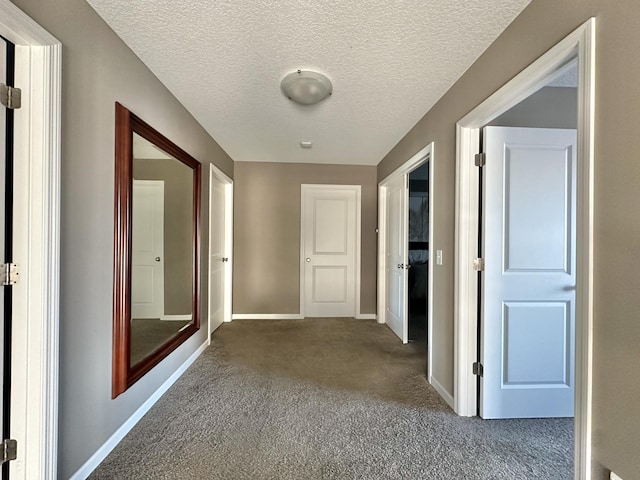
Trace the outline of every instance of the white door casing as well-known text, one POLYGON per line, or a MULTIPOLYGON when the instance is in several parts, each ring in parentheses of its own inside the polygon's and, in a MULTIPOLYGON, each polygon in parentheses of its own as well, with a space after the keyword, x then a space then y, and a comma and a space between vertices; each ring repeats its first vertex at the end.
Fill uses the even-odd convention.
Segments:
POLYGON ((159 319, 164 318, 164 182, 153 180, 133 180, 132 221, 132 268, 131 313, 133 319, 159 319))
POLYGON ((387 223, 386 234, 386 269, 385 273, 386 285, 386 308, 385 317, 387 325, 400 339, 404 343, 408 343, 408 300, 407 296, 408 278, 406 266, 408 262, 407 258, 408 252, 408 177, 405 173, 386 185, 386 219, 387 223))
POLYGON ((22 319, 14 323, 12 356, 11 423, 12 437, 18 441, 18 459, 9 463, 11 480, 39 478, 47 480, 57 478, 58 408, 59 265, 60 169, 61 43, 9 1, 0 3, 0 34, 16 45, 16 86, 22 89, 22 107, 15 112, 14 155, 14 260, 21 265, 20 282, 13 287, 13 316, 22 319))
POLYGON ((231 322, 231 260, 232 238, 232 212, 233 182, 212 164, 210 170, 209 239, 209 342, 213 332, 224 322, 231 322))
MULTIPOLYGON (((6 137, 6 116, 5 107, 0 105, 0 198, 3 200, 0 203, 0 254, 2 257, 2 263, 7 263, 9 259, 5 258, 5 236, 8 232, 5 231, 5 214, 6 208, 4 200, 6 193, 6 144, 8 139, 6 137)), ((10 318, 5 317, 5 295, 0 291, 0 379, 1 383, 0 388, 0 432, 2 432, 4 423, 6 405, 4 401, 5 389, 5 365, 4 361, 5 353, 4 345, 5 323, 10 321, 10 318)), ((0 82, 7 85, 7 73, 6 69, 7 63, 7 43, 2 39, 0 39, 0 82)))
POLYGON ((481 362, 484 368, 480 391, 480 415, 484 418, 521 418, 572 417, 574 413, 575 330, 576 130, 486 127, 484 131, 484 142, 487 161, 483 168, 484 215, 483 240, 485 267, 483 277, 481 362))
POLYGON ((303 185, 301 188, 301 314, 306 317, 356 317, 359 313, 359 289, 360 217, 360 186, 342 185, 303 185))

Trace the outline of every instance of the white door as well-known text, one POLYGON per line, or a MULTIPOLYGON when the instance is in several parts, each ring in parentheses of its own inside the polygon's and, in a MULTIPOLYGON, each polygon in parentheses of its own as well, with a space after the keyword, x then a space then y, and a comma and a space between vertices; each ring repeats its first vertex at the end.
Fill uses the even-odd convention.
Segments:
POLYGON ((391 329, 404 343, 408 343, 408 301, 407 297, 408 279, 407 271, 408 225, 407 203, 408 199, 408 175, 402 175, 386 185, 386 243, 387 247, 386 258, 386 310, 385 315, 386 323, 391 329))
POLYGON ((159 319, 164 316, 164 181, 134 180, 133 185, 132 208, 132 269, 131 310, 132 318, 141 319, 146 318, 159 319))
POLYGON ((357 241, 357 223, 359 219, 359 186, 311 185, 302 185, 302 216, 301 220, 302 236, 302 270, 303 288, 301 294, 304 300, 303 309, 305 317, 354 317, 356 312, 356 275, 356 254, 360 246, 357 241))
POLYGON ((484 372, 481 378, 480 415, 484 418, 515 418, 570 417, 574 416, 576 208, 576 130, 488 127, 483 130, 487 165, 483 168, 484 186, 484 224, 483 235, 484 259, 481 362, 484 372))
POLYGON ((230 246, 227 241, 228 234, 227 203, 227 190, 229 184, 215 173, 212 165, 210 179, 210 209, 209 284, 209 336, 214 331, 225 321, 227 304, 227 288, 231 286, 226 285, 227 271, 230 266, 230 246))

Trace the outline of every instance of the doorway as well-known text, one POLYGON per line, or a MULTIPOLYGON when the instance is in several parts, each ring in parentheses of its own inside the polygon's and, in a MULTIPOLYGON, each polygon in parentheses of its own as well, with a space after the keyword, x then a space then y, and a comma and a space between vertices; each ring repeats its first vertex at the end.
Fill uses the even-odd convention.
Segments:
POLYGON ((411 340, 425 342, 427 353, 427 377, 432 385, 432 323, 434 263, 436 259, 434 244, 434 210, 433 183, 435 163, 434 144, 430 143, 379 183, 378 196, 378 323, 385 323, 404 344, 411 340), (413 328, 409 327, 412 313, 414 316, 413 328))
MULTIPOLYGON (((576 157, 576 245, 575 370, 575 478, 584 478, 589 470, 590 448, 591 373, 590 369, 592 324, 592 274, 593 264, 591 250, 593 231, 592 221, 593 175, 593 131, 595 36, 595 19, 590 19, 497 92, 457 123, 458 150, 457 159, 456 224, 455 335, 456 360, 454 369, 455 409, 459 415, 476 416, 478 383, 476 374, 482 374, 481 369, 474 365, 478 354, 478 330, 477 326, 479 277, 473 266, 478 255, 479 223, 480 218, 479 199, 480 171, 474 164, 474 155, 479 152, 480 142, 479 129, 538 91, 552 79, 558 79, 577 59, 577 134, 576 157)), ((476 261, 476 266, 481 267, 481 262, 476 261)))
POLYGON ((233 215, 233 181, 211 163, 209 179, 209 240, 208 335, 208 342, 210 343, 212 334, 222 323, 231 321, 232 281, 233 215))
POLYGON ((57 473, 58 350, 60 153, 61 43, 10 2, 1 2, 0 7, 0 35, 16 45, 15 83, 22 91, 22 105, 14 114, 14 193, 13 258, 21 269, 20 281, 12 287, 12 315, 22 320, 13 324, 12 338, 11 436, 18 444, 17 460, 9 462, 11 480, 34 478, 55 478, 57 473))
POLYGON ((361 185, 315 185, 301 184, 301 213, 300 312, 303 317, 359 317, 360 288, 361 185))

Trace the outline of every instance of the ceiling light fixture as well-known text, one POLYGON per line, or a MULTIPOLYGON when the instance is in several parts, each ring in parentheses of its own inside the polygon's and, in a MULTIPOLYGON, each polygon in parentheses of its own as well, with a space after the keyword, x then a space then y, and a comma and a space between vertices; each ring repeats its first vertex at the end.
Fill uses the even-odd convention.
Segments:
POLYGON ((319 72, 298 70, 285 76, 281 82, 281 88, 284 94, 291 100, 304 105, 309 105, 318 103, 332 94, 332 85, 330 80, 324 75, 319 72))

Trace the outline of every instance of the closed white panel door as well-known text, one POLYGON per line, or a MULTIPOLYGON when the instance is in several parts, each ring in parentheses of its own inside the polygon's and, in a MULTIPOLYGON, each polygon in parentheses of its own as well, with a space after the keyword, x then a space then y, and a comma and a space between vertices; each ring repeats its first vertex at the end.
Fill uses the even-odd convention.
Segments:
POLYGON ((226 185, 214 175, 211 175, 210 200, 210 251, 209 298, 210 333, 217 329, 224 321, 224 310, 225 306, 224 289, 225 268, 228 262, 226 251, 225 239, 226 235, 225 228, 225 191, 226 185))
POLYGON ((485 367, 481 380, 480 413, 483 418, 517 418, 570 417, 574 415, 576 208, 576 130, 488 127, 483 131, 487 161, 484 170, 484 235, 483 240, 485 264, 483 292, 481 364, 485 367))
POLYGON ((308 317, 355 317, 356 252, 359 247, 356 240, 357 220, 359 216, 357 211, 359 187, 349 186, 324 186, 302 185, 302 202, 303 254, 304 298, 304 315, 308 317))
POLYGON ((132 231, 132 263, 131 314, 134 319, 151 318, 161 319, 164 315, 164 182, 160 181, 140 180, 133 180, 132 231))
POLYGON ((407 263, 408 235, 408 218, 407 209, 408 193, 407 176, 403 175, 388 184, 386 188, 386 243, 387 247, 386 258, 386 323, 391 329, 404 343, 408 343, 408 306, 407 295, 408 279, 406 267, 407 263))

